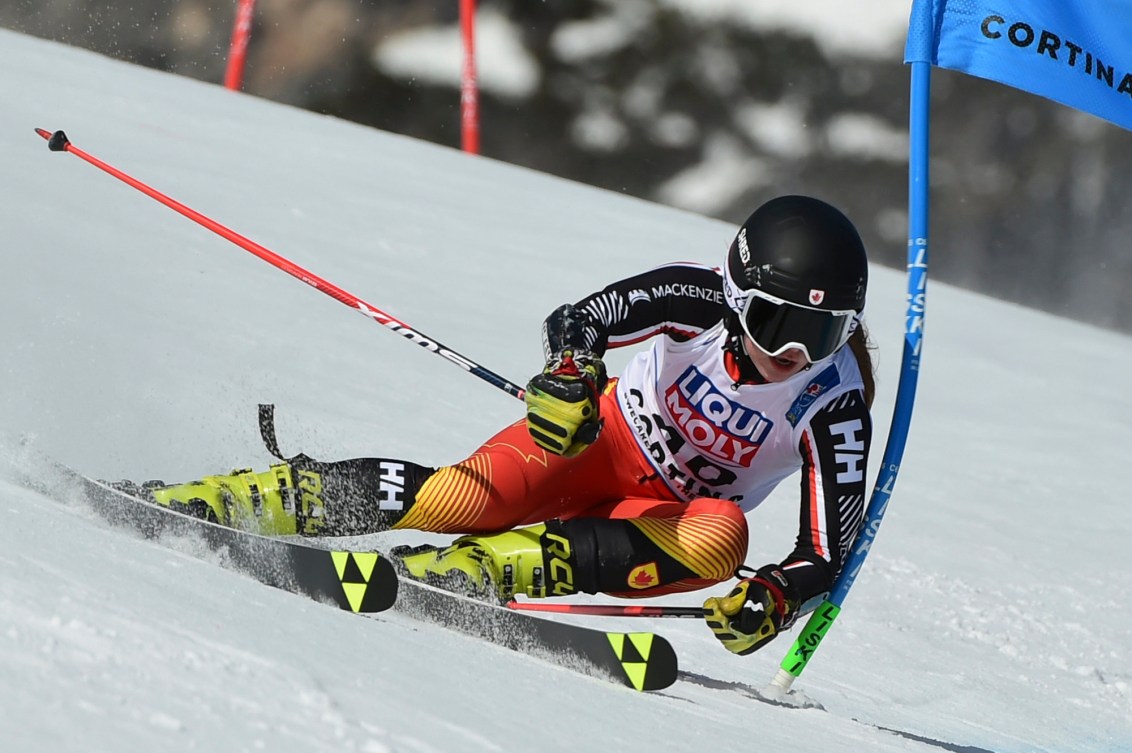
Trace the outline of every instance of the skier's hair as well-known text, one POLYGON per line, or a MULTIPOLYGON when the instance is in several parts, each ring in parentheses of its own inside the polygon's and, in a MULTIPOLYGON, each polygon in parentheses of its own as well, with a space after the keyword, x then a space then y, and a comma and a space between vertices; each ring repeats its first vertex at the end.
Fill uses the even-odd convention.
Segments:
POLYGON ((864 395, 867 407, 871 409, 875 396, 875 366, 872 359, 871 351, 876 349, 863 322, 858 322, 858 326, 849 338, 848 343, 857 362, 862 378, 864 386, 864 395))

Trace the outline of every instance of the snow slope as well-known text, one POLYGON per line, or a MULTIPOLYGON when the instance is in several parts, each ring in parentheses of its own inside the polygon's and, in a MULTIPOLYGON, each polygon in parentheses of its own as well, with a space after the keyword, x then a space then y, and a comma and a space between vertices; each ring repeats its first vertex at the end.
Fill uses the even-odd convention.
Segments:
MULTIPOLYGON (((395 615, 364 619, 258 585, 183 541, 171 549, 105 526, 73 499, 50 499, 18 484, 39 451, 99 477, 186 479, 227 468, 268 464, 255 427, 255 403, 276 402, 283 450, 328 459, 374 454, 438 463, 455 461, 520 412, 520 404, 69 155, 50 153, 32 128, 65 129, 75 144, 330 280, 515 381, 539 367, 538 325, 550 309, 616 278, 676 258, 718 263, 734 230, 725 224, 5 32, 0 32, 3 266, 6 286, 0 301, 0 514, 0 744, 5 751, 534 751, 616 750, 1116 751, 1132 750, 1132 562, 1127 549, 1132 527, 1123 474, 1132 437, 1132 341, 1123 337, 939 285, 931 287, 923 372, 910 446, 886 524, 843 615, 797 686, 828 710, 779 709, 730 690, 684 681, 663 693, 642 695, 395 615)), ((679 650, 683 669, 716 685, 767 683, 788 645, 786 639, 749 658, 729 656, 696 622, 657 623, 679 650)), ((903 310, 903 275, 874 267, 868 319, 881 350, 874 475, 894 398, 903 310)), ((751 564, 778 559, 792 545, 797 490, 789 481, 752 518, 751 564)), ((941 227, 933 252, 947 254, 947 230, 941 227)))

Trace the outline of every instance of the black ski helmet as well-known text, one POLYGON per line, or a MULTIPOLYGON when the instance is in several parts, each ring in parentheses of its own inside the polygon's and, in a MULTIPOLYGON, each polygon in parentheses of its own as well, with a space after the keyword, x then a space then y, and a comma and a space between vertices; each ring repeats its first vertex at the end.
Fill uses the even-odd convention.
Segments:
POLYGON ((793 195, 775 198, 762 205, 744 222, 730 248, 727 261, 732 281, 743 291, 755 289, 798 305, 833 311, 853 309, 859 313, 864 310, 868 273, 866 250, 854 225, 840 210, 825 202, 808 196, 793 195))
POLYGON ((866 250, 852 222, 834 206, 812 197, 794 195, 775 198, 760 206, 742 225, 729 249, 725 274, 725 298, 745 330, 765 352, 776 354, 790 344, 806 349, 812 361, 820 360, 839 348, 850 330, 849 321, 865 307, 868 270, 866 250))

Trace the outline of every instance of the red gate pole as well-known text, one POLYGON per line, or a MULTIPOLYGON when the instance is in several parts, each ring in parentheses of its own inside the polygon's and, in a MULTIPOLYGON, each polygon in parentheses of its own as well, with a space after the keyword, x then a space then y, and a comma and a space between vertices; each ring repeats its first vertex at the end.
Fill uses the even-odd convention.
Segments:
POLYGON ((228 62, 224 82, 225 87, 232 90, 238 90, 242 88, 243 75, 254 12, 255 0, 238 0, 238 8, 230 44, 228 62))
POLYGON ((463 52, 461 83, 461 131, 463 151, 474 154, 479 154, 479 124, 478 91, 476 76, 474 33, 475 0, 460 0, 460 15, 463 52))

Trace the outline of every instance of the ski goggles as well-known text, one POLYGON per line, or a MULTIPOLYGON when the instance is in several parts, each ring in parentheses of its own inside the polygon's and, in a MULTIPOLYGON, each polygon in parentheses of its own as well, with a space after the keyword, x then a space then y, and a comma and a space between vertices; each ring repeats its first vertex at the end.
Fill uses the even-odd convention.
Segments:
POLYGON ((853 310, 830 311, 792 303, 758 290, 746 291, 747 298, 741 310, 740 319, 743 329, 760 350, 773 358, 791 349, 797 349, 803 352, 809 362, 816 363, 832 356, 848 339, 853 330, 857 312, 853 310))

